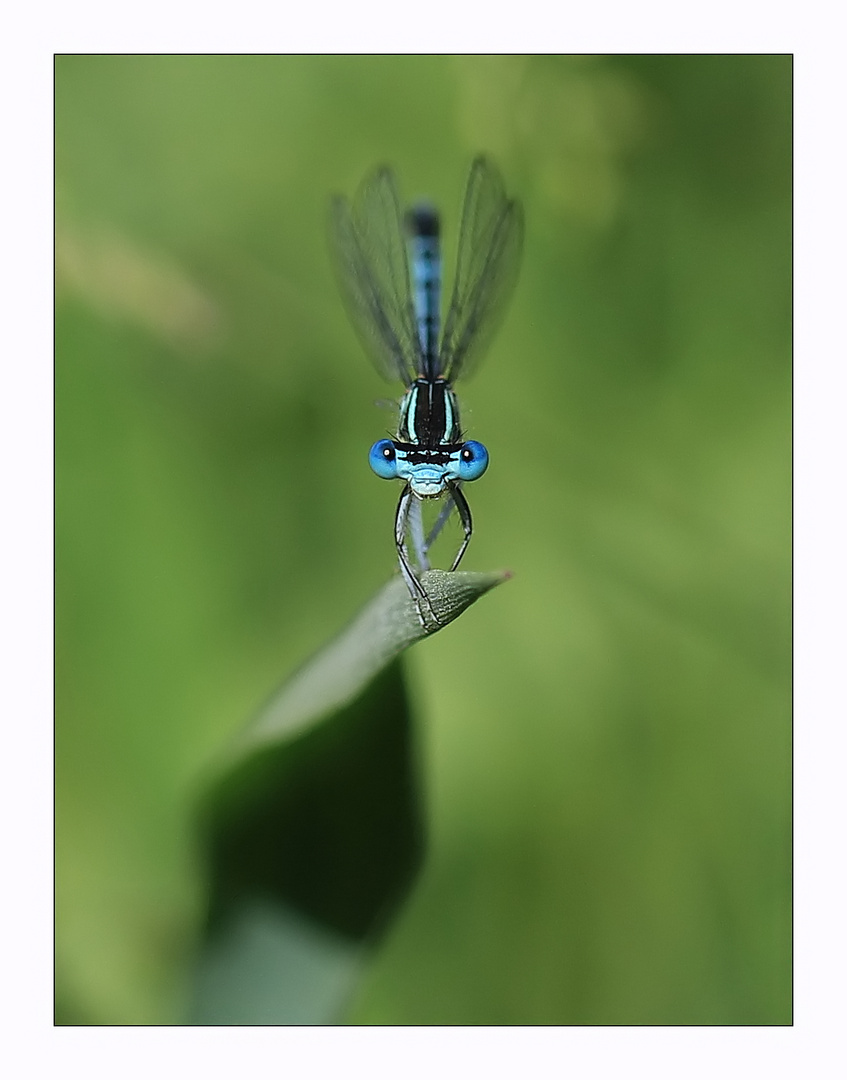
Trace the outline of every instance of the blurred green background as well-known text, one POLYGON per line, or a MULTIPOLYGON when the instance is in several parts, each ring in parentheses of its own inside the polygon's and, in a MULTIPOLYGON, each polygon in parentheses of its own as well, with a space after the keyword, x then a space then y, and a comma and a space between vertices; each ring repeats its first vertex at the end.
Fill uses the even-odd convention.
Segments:
POLYGON ((179 1022, 185 1009, 187 966, 204 903, 189 815, 201 769, 293 667, 323 642, 394 572, 392 521, 398 490, 369 474, 366 450, 394 421, 372 402, 396 394, 370 368, 344 315, 326 250, 329 194, 351 192, 374 164, 393 163, 406 197, 429 196, 442 205, 450 264, 464 182, 474 153, 490 152, 525 207, 527 232, 521 278, 507 319, 478 375, 461 392, 466 430, 491 450, 489 474, 469 492, 476 529, 463 569, 512 568, 515 578, 408 656, 429 822, 429 857, 414 893, 377 954, 348 1014, 352 1023, 786 1023, 790 1021, 790 635, 791 59, 782 56, 452 57, 59 56, 56 63, 56 899, 57 1021, 65 1023, 179 1022))

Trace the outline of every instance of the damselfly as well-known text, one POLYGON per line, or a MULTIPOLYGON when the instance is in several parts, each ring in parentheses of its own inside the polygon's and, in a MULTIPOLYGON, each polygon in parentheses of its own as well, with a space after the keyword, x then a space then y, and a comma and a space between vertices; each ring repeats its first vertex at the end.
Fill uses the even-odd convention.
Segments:
POLYGON ((478 360, 504 308, 516 277, 523 232, 521 205, 506 197, 498 171, 482 156, 473 162, 467 183, 459 239, 457 267, 449 308, 442 329, 440 223, 436 209, 421 203, 402 215, 393 173, 382 167, 364 182, 352 202, 337 196, 332 203, 331 237, 341 290, 356 329, 381 374, 404 383, 396 437, 379 439, 370 449, 370 466, 379 477, 404 481, 395 517, 395 539, 401 571, 424 623, 423 603, 438 622, 419 575, 430 568, 428 552, 455 507, 465 535, 450 569, 457 569, 472 535, 472 516, 461 486, 482 476, 488 466, 488 452, 480 442, 464 439, 453 383, 478 360), (421 501, 444 497, 444 505, 428 534, 424 531, 421 501), (407 541, 410 537, 414 551, 414 566, 407 541))

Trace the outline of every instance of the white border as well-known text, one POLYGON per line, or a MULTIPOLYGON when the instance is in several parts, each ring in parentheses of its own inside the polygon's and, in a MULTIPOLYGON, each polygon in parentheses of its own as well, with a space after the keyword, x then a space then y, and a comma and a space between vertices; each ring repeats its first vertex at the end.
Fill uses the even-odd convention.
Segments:
POLYGON ((433 3, 401 10, 397 3, 308 5, 192 3, 152 0, 141 7, 100 3, 16 5, 6 13, 2 92, 4 238, 1 265, 4 311, 2 404, 4 635, 2 816, 4 964, 2 985, 3 1049, 10 1075, 107 1077, 277 1075, 299 1077, 549 1076, 600 1077, 831 1076, 844 1067, 841 1030, 844 1022, 844 782, 847 717, 842 688, 845 659, 844 611, 845 385, 844 305, 845 125, 842 32, 834 4, 779 5, 721 0, 704 6, 652 2, 554 6, 537 1, 518 5, 433 3), (221 1029, 52 1028, 52 292, 52 54, 57 51, 338 51, 795 52, 796 109, 795 546, 796 714, 796 1010, 794 1028, 221 1029))

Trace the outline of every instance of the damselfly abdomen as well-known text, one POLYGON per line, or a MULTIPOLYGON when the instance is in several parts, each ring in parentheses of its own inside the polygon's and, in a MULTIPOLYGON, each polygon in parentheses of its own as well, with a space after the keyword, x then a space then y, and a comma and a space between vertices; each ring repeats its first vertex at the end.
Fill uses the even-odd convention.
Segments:
POLYGON ((422 604, 437 620, 419 575, 429 568, 428 552, 455 507, 465 535, 450 569, 457 569, 472 535, 472 516, 461 485, 479 478, 488 466, 488 452, 480 442, 464 439, 453 383, 478 360, 502 312, 515 281, 523 234, 521 205, 507 198, 498 171, 482 156, 471 167, 463 206, 455 280, 447 316, 441 321, 442 266, 439 216, 433 207, 421 204, 402 214, 393 173, 382 167, 366 180, 352 202, 337 196, 332 203, 331 237, 341 290, 354 324, 366 348, 382 374, 405 384, 396 436, 375 442, 368 458, 376 475, 405 482, 395 515, 395 539, 401 571, 424 622, 422 604), (422 500, 444 498, 444 505, 428 533, 423 527, 422 500))

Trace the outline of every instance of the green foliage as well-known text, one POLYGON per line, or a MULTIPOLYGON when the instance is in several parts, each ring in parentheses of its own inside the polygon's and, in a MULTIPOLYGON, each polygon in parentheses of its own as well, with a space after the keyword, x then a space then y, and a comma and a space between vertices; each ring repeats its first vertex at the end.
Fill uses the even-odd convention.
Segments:
MULTIPOLYGON (((394 913, 420 865, 424 841, 415 762, 415 746, 398 653, 433 630, 424 629, 402 580, 394 579, 339 636, 293 676, 231 748, 202 801, 202 826, 208 862, 209 908, 191 1017, 197 1023, 316 1023, 338 1021, 368 946, 376 941, 394 913)), ((446 625, 503 576, 431 571, 423 579, 442 625, 446 625)))
MULTIPOLYGON (((281 987, 260 988, 251 954, 303 973, 297 999, 312 1018, 349 1001, 345 1018, 356 1023, 787 1023, 790 1019, 790 634, 791 60, 780 56, 522 57, 61 56, 56 65, 57 287, 56 332, 56 875, 58 1019, 70 1023, 176 1022, 194 999, 193 964, 208 910, 206 866, 196 848, 197 794, 213 776, 229 775, 225 749, 280 678, 328 641, 394 567, 392 516, 397 492, 368 473, 366 450, 395 420, 369 406, 389 392, 362 357, 335 290, 324 237, 329 194, 350 191, 378 161, 393 163, 406 196, 428 195, 444 209, 448 263, 466 171, 475 152, 489 152, 526 208, 527 238, 516 298, 480 374, 459 390, 468 434, 489 446, 492 466, 470 493, 476 531, 462 567, 510 566, 515 581, 409 654, 404 671, 416 732, 428 857, 376 950, 338 920, 302 922, 304 907, 251 902, 208 956, 206 1008, 255 1010, 281 987), (217 977, 236 957, 253 973, 237 1003, 217 977)), ((331 720, 278 743, 303 754, 333 733, 331 720)), ((305 757, 279 793, 292 815, 310 770, 305 757)), ((373 685, 392 695, 390 666, 373 685)))

